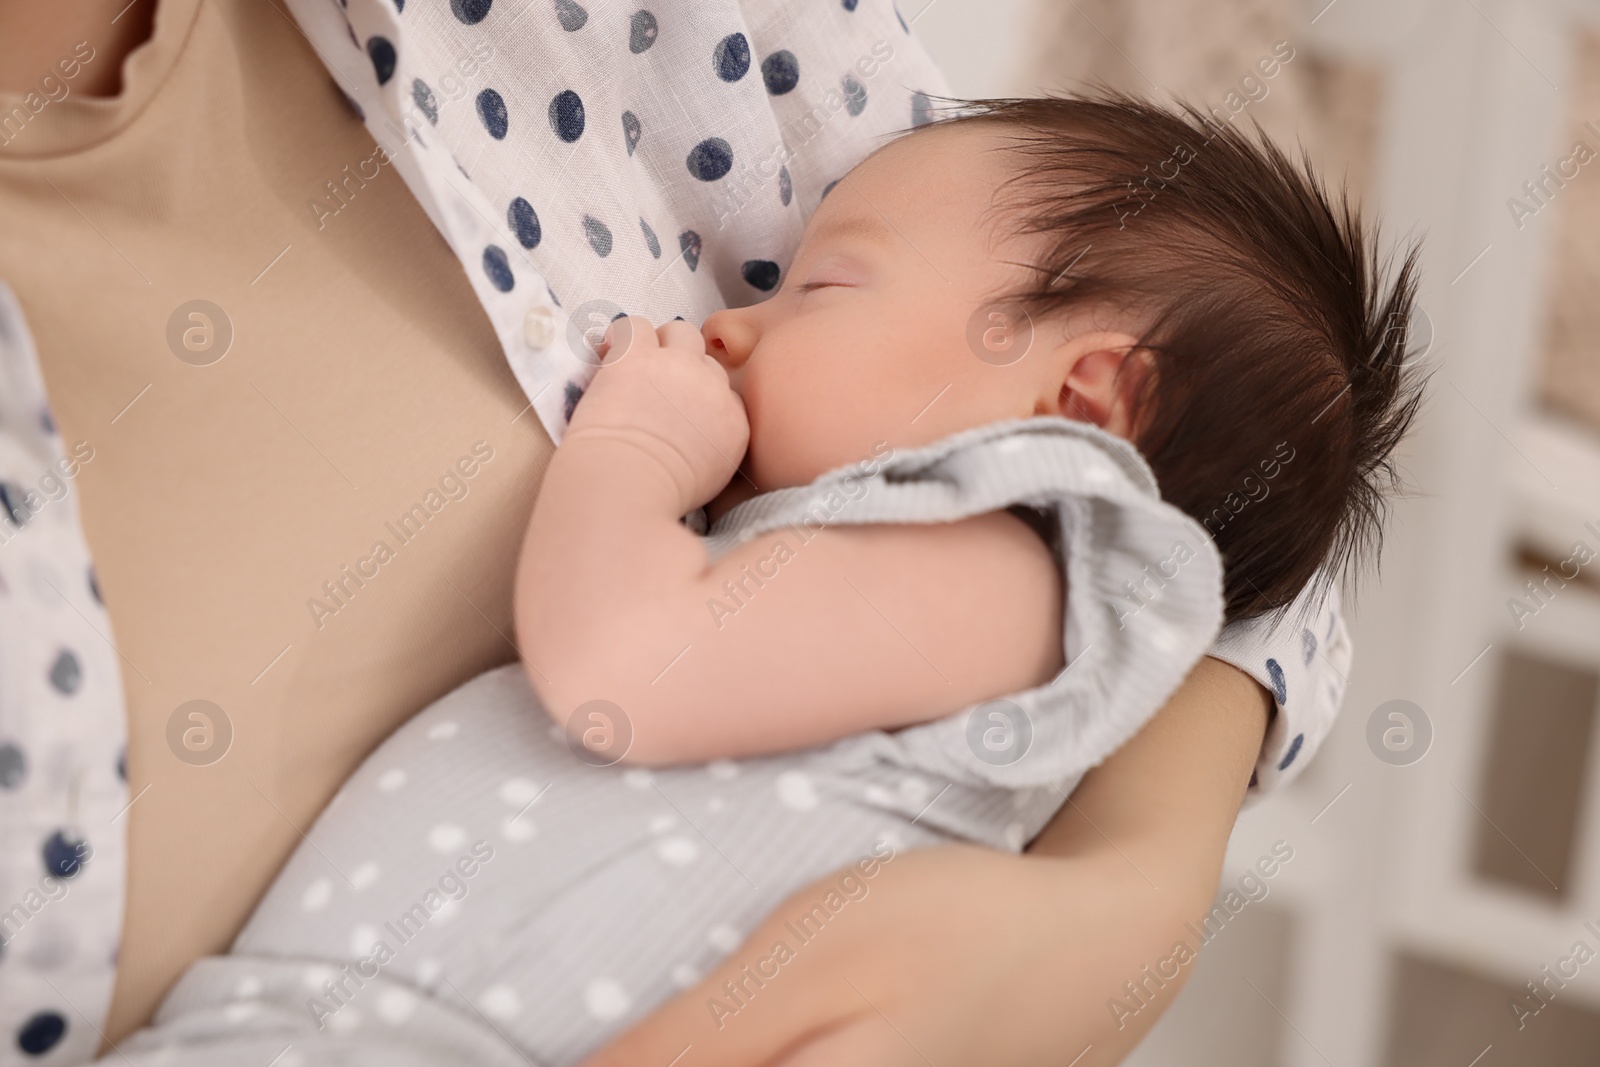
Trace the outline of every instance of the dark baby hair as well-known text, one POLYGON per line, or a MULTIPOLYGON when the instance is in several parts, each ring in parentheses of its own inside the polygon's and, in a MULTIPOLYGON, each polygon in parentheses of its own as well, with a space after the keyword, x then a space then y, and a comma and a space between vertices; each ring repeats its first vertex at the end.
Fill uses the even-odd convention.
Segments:
POLYGON ((1229 621, 1262 615, 1288 605, 1319 573, 1330 582, 1379 545, 1386 494, 1399 484, 1392 454, 1421 404, 1422 379, 1407 366, 1408 336, 1417 281, 1417 248, 1411 247, 1389 277, 1347 196, 1333 201, 1306 163, 1299 167, 1259 132, 1246 133, 1191 106, 1172 110, 1117 93, 961 102, 957 114, 933 123, 998 123, 1016 135, 1020 172, 1003 186, 997 207, 1045 242, 1034 285, 1010 296, 1036 317, 1103 305, 1133 314, 1146 325, 1139 343, 1151 370, 1134 394, 1135 443, 1150 465, 1166 499, 1205 526, 1225 559, 1225 608, 1229 621))

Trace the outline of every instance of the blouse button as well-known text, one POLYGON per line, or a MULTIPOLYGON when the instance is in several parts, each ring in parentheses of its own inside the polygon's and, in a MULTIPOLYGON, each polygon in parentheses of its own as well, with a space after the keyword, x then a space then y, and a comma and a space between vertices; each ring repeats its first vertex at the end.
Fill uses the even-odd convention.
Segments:
POLYGON ((548 308, 541 305, 528 308, 524 318, 524 338, 529 347, 536 350, 544 350, 553 342, 555 333, 555 321, 553 312, 548 308))

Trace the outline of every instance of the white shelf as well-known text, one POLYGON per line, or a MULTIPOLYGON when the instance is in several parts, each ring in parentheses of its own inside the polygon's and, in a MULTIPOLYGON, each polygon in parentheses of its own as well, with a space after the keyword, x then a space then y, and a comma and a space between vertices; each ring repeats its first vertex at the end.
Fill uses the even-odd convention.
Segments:
POLYGON ((1575 540, 1582 540, 1600 554, 1600 491, 1600 432, 1548 413, 1532 417, 1524 424, 1519 445, 1527 460, 1510 466, 1513 518, 1520 535, 1533 549, 1561 561, 1569 557, 1575 540))

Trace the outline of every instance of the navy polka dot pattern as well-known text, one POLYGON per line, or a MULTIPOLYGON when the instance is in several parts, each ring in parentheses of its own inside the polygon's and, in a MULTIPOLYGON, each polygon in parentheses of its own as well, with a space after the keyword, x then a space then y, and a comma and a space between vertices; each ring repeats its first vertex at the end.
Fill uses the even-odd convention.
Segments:
POLYGON ((1288 692, 1286 679, 1282 667, 1275 658, 1269 658, 1266 662, 1266 670, 1271 682, 1271 688, 1277 702, 1280 707, 1288 702, 1288 692))
POLYGON ((572 0, 556 0, 555 7, 559 21, 563 29, 569 32, 574 32, 580 29, 587 23, 589 16, 587 10, 572 0))
POLYGON ((845 100, 846 109, 852 117, 860 115, 865 109, 868 101, 867 90, 854 76, 846 75, 843 79, 841 85, 845 100))
POLYGON ((584 392, 583 388, 576 383, 568 381, 565 385, 563 393, 563 422, 570 422, 574 412, 584 392))
POLYGON ((799 83, 799 67, 797 58, 791 51, 781 50, 768 56, 761 64, 763 80, 768 93, 774 96, 780 96, 791 92, 799 83))
POLYGON ((736 82, 743 78, 749 69, 751 57, 748 39, 741 33, 733 33, 718 43, 713 54, 713 64, 718 77, 725 82, 736 82))
POLYGON ((575 142, 582 136, 585 126, 585 115, 584 106, 579 94, 571 90, 565 90, 554 97, 549 105, 548 116, 551 128, 562 141, 569 143, 575 142))
MULTIPOLYGON (((450 0, 445 27, 416 5, 398 20, 390 0, 351 0, 336 33, 307 25, 319 53, 366 110, 369 131, 409 164, 395 169, 409 183, 426 176, 429 198, 447 213, 446 236, 490 316, 520 383, 586 382, 594 367, 571 347, 565 318, 549 291, 561 291, 572 308, 602 298, 661 322, 686 308, 695 323, 728 302, 749 302, 765 294, 742 275, 747 261, 786 265, 825 182, 844 173, 880 144, 905 130, 911 84, 944 91, 938 69, 914 41, 903 41, 889 3, 862 4, 847 16, 770 17, 750 9, 747 0, 648 0, 604 10, 590 0, 450 0), (385 90, 364 69, 351 84, 343 26, 348 22, 364 41, 380 33, 396 47, 396 69, 385 90), (555 331, 528 325, 536 305, 554 312, 555 331), (521 197, 537 208, 538 242, 530 215, 511 206, 521 197), (627 236, 637 218, 642 241, 627 236), (605 225, 608 241, 585 218, 605 225)), ((566 429, 559 389, 543 389, 532 407, 556 441, 566 429)))
POLYGON ((1306 666, 1310 665, 1317 652, 1318 643, 1314 632, 1308 628, 1301 631, 1303 661, 1306 666))
POLYGON ((66 879, 74 878, 85 868, 85 842, 80 838, 70 835, 64 831, 57 831, 46 840, 42 849, 42 856, 45 872, 57 878, 66 879))
POLYGON ((542 234, 539 219, 531 204, 525 198, 517 197, 511 203, 507 211, 508 222, 521 245, 526 249, 534 249, 539 245, 542 234))
POLYGON ((418 109, 420 109, 431 124, 437 125, 438 119, 438 106, 437 101, 431 89, 420 79, 414 79, 412 86, 412 98, 418 109))
POLYGON ((49 673, 50 684, 62 695, 71 695, 77 692, 82 682, 82 669, 77 657, 71 650, 63 649, 58 654, 52 664, 49 673))
POLYGON ((721 138, 713 137, 702 141, 693 148, 686 159, 686 165, 690 174, 702 181, 709 182, 721 179, 732 169, 733 161, 732 149, 729 143, 721 138))
POLYGON ((497 140, 503 140, 507 135, 509 123, 508 111, 504 100, 500 93, 491 88, 486 88, 479 93, 476 99, 477 112, 485 128, 491 136, 497 140))
POLYGON ((842 6, 846 11, 853 12, 856 10, 858 4, 858 0, 841 0, 842 6))
POLYGON ((514 288, 515 280, 505 251, 499 247, 491 245, 485 248, 482 254, 482 267, 491 284, 500 292, 509 292, 514 288))
POLYGON ((700 235, 691 229, 680 234, 679 239, 682 257, 692 273, 698 266, 703 245, 700 235))
POLYGON ((629 47, 631 52, 637 55, 646 51, 656 42, 659 26, 656 18, 649 10, 639 10, 631 17, 629 47))
POLYGON ((51 1051, 60 1041, 67 1029, 66 1019, 59 1012, 51 1011, 44 1011, 31 1016, 17 1035, 17 1047, 28 1056, 42 1056, 51 1051))
POLYGON ((379 85, 387 83, 394 73, 397 59, 394 45, 387 39, 380 36, 374 36, 367 41, 366 49, 372 63, 379 85))
POLYGON ((928 95, 921 92, 917 92, 912 95, 911 124, 913 128, 919 127, 930 124, 934 121, 934 103, 928 95))
POLYGON ((637 116, 632 111, 625 111, 622 115, 622 123, 627 154, 631 157, 637 148, 642 134, 642 126, 637 116))
POLYGON ((463 23, 469 25, 474 25, 482 21, 490 11, 493 0, 451 0, 451 9, 456 18, 463 23))
POLYGON ((1285 770, 1292 764, 1302 748, 1305 738, 1305 734, 1301 733, 1296 735, 1287 751, 1279 763, 1277 769, 1281 771, 1285 770))
POLYGON ((28 515, 27 511, 22 505, 23 492, 15 483, 0 481, 0 505, 13 524, 20 528, 26 523, 28 515))
POLYGON ((25 754, 17 745, 7 742, 0 745, 0 789, 13 790, 19 789, 27 773, 27 760, 25 754))
POLYGON ((653 259, 659 259, 661 255, 661 245, 655 233, 646 220, 641 217, 640 223, 646 245, 653 259))
POLYGON ((610 255, 613 245, 613 239, 611 231, 603 222, 590 216, 583 216, 582 225, 588 242, 595 253, 603 258, 610 255))
POLYGON ((763 292, 769 292, 777 286, 782 271, 776 262, 761 260, 745 261, 741 268, 741 275, 750 286, 763 292))
POLYGON ((827 183, 822 192, 822 198, 825 199, 839 183, 839 179, 836 179, 827 183))

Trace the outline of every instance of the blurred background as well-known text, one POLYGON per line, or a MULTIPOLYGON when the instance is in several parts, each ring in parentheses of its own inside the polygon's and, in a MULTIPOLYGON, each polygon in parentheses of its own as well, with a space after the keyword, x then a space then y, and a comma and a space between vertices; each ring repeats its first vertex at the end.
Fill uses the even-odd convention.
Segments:
POLYGON ((1294 855, 1205 945, 1190 983, 1130 1063, 1136 1067, 1576 1067, 1600 1064, 1600 746, 1593 727, 1600 684, 1600 0, 934 0, 900 5, 963 96, 1022 95, 1101 82, 1126 90, 1234 107, 1285 145, 1302 144, 1329 179, 1346 182, 1394 240, 1423 239, 1425 274, 1412 338, 1433 378, 1425 410, 1401 457, 1409 492, 1394 505, 1379 574, 1366 574, 1350 595, 1357 656, 1340 725, 1309 769, 1286 791, 1246 810, 1233 836, 1223 890, 1284 841, 1294 855), (1256 66, 1283 41, 1294 55, 1269 79, 1256 66))

